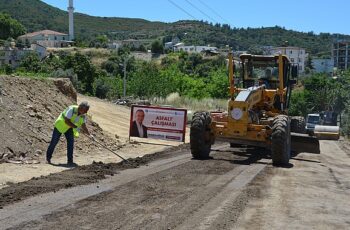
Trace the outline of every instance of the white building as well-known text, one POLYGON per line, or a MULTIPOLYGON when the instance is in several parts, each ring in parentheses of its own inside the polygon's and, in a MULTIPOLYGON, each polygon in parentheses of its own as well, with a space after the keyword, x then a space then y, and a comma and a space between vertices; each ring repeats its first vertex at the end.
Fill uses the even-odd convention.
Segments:
POLYGON ((189 46, 185 46, 184 43, 179 43, 175 45, 174 46, 174 52, 178 51, 182 51, 190 53, 199 53, 209 51, 216 51, 218 50, 217 47, 203 46, 193 46, 195 45, 189 46))
POLYGON ((289 46, 287 47, 271 47, 269 53, 273 55, 277 54, 281 54, 279 53, 286 55, 293 64, 298 66, 299 73, 303 73, 305 70, 305 63, 307 55, 304 48, 296 47, 289 46))
POLYGON ((119 42, 114 41, 116 42, 111 42, 107 44, 107 48, 110 49, 117 49, 117 50, 123 45, 121 44, 123 43, 119 42))
POLYGON ((334 59, 328 58, 330 59, 312 59, 312 65, 316 73, 333 73, 334 63, 334 59))
POLYGON ((130 39, 125 39, 127 40, 122 40, 121 42, 122 46, 128 46, 128 47, 137 49, 141 47, 140 46, 144 43, 143 42, 142 40, 130 39))
POLYGON ((167 42, 165 43, 164 44, 164 48, 167 49, 173 49, 174 44, 171 42, 167 42))
POLYGON ((31 33, 28 33, 17 38, 21 40, 22 40, 23 44, 29 43, 30 44, 37 44, 46 47, 64 47, 68 46, 71 42, 69 40, 69 35, 67 34, 54 31, 50 30, 42 30, 44 31, 39 31, 31 33))
POLYGON ((32 44, 31 47, 31 49, 37 53, 40 59, 41 59, 45 58, 48 54, 47 55, 47 51, 46 47, 43 46, 38 44, 32 44))
POLYGON ((29 48, 25 48, 21 49, 14 47, 1 47, 0 50, 0 66, 4 65, 5 64, 9 65, 14 68, 18 67, 23 57, 29 53, 33 52, 37 53, 40 59, 42 59, 47 56, 46 48, 40 45, 34 44, 29 48))
POLYGON ((168 42, 164 43, 164 48, 167 49, 172 49, 172 51, 175 45, 180 43, 180 39, 177 37, 173 37, 171 41, 172 42, 168 42))

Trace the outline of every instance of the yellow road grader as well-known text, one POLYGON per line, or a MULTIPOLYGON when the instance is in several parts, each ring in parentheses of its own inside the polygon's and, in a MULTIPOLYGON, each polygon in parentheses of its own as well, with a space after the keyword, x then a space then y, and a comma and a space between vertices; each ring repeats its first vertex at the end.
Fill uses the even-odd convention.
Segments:
POLYGON ((230 97, 228 104, 227 111, 223 112, 210 112, 202 111, 194 113, 191 124, 190 133, 190 144, 192 156, 198 159, 208 158, 211 150, 211 145, 217 140, 229 142, 231 147, 240 146, 252 146, 263 147, 271 150, 271 156, 273 164, 277 165, 284 164, 288 164, 291 154, 292 148, 298 149, 301 146, 308 146, 309 151, 315 152, 319 152, 319 145, 318 140, 305 134, 305 119, 302 117, 292 117, 288 116, 288 109, 293 85, 295 85, 298 72, 297 66, 292 65, 287 56, 283 55, 268 56, 245 54, 240 56, 239 64, 240 66, 239 71, 235 71, 235 64, 233 60, 232 54, 229 54, 229 87, 230 97), (238 76, 235 76, 235 72, 239 72, 238 76))

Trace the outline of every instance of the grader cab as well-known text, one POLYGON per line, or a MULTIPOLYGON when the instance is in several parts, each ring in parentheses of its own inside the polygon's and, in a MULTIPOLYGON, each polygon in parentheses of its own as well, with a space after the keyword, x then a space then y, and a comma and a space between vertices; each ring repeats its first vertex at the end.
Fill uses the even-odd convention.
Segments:
POLYGON ((265 56, 245 54, 240 56, 240 68, 239 75, 235 76, 235 66, 231 53, 229 56, 229 86, 230 97, 226 112, 197 112, 193 115, 190 132, 190 144, 193 157, 201 159, 209 157, 211 146, 216 140, 225 141, 230 143, 231 147, 240 146, 252 146, 263 147, 271 150, 271 156, 273 164, 287 164, 290 158, 292 147, 297 147, 303 145, 311 144, 311 149, 315 149, 319 148, 319 142, 314 138, 310 137, 305 134, 305 121, 303 117, 288 117, 288 109, 293 85, 296 83, 297 71, 297 66, 293 66, 285 55, 265 56))

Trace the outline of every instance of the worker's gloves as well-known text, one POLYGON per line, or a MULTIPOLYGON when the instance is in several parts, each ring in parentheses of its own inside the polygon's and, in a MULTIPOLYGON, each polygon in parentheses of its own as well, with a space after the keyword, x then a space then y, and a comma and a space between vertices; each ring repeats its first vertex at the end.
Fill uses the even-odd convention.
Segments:
POLYGON ((96 141, 95 135, 94 137, 91 133, 89 137, 94 141, 96 141))

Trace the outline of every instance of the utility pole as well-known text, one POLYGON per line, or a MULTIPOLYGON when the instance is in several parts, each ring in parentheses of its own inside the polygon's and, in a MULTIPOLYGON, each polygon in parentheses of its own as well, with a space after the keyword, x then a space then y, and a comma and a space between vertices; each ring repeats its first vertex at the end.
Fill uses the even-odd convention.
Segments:
POLYGON ((124 74, 123 81, 123 96, 125 99, 126 95, 126 69, 127 59, 124 60, 123 69, 124 74))
POLYGON ((124 75, 123 80, 123 96, 125 99, 126 95, 126 80, 127 74, 126 69, 128 60, 132 57, 130 56, 128 56, 124 59, 123 68, 124 75))

